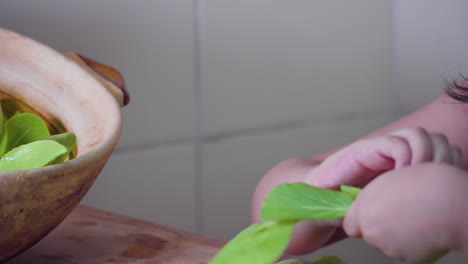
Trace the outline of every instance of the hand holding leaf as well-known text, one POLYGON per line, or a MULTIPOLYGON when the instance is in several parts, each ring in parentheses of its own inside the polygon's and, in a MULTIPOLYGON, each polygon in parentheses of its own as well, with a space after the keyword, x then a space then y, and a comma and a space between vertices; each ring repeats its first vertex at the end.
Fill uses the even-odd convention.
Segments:
MULTIPOLYGON (((359 189, 351 186, 342 186, 341 192, 316 187, 302 183, 291 183, 287 184, 281 184, 271 189, 271 190, 264 200, 261 215, 262 222, 252 225, 240 233, 223 248, 218 253, 209 264, 235 264, 239 263, 260 264, 269 264, 278 259, 282 254, 290 241, 293 227, 298 221, 305 220, 315 220, 332 219, 344 217, 348 208, 352 203, 359 192, 359 189)), ((337 262, 337 258, 333 257, 326 257, 319 261, 323 264, 340 264, 345 262, 337 262)))

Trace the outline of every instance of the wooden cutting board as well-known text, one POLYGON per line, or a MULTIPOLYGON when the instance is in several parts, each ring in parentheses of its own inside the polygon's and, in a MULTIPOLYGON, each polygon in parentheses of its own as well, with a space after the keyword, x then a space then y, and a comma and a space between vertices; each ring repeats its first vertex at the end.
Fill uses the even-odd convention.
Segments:
POLYGON ((203 264, 209 261, 224 243, 219 240, 165 226, 136 219, 81 205, 74 210, 72 214, 44 239, 31 248, 15 258, 6 263, 11 264, 89 264, 118 263, 158 264, 176 263, 181 264, 203 264))

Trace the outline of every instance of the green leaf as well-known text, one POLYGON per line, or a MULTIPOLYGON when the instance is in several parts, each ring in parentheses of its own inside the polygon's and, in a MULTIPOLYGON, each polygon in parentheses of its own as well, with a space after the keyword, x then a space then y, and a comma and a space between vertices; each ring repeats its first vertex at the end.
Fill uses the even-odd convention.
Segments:
POLYGON ((4 132, 2 136, 2 141, 0 144, 0 156, 16 147, 36 141, 46 137, 50 136, 48 129, 44 121, 40 117, 35 114, 31 113, 20 113, 15 115, 5 122, 4 132))
POLYGON ((3 109, 3 105, 1 103, 3 101, 0 101, 0 158, 6 151, 7 141, 4 131, 4 126, 7 118, 5 114, 3 109))
POLYGON ((342 185, 341 184, 340 189, 342 192, 351 196, 353 200, 358 196, 361 190, 362 189, 352 186, 346 185, 342 185))
POLYGON ((339 258, 340 257, 332 256, 322 256, 313 262, 313 264, 347 264, 339 258))
POLYGON ((44 140, 52 140, 65 146, 68 151, 71 151, 74 147, 76 143, 76 136, 74 133, 70 132, 65 132, 67 133, 63 133, 50 136, 41 139, 44 140))
POLYGON ((37 141, 17 147, 5 154, 0 160, 0 170, 4 171, 21 170, 42 167, 48 165, 55 160, 61 155, 67 152, 67 149, 62 145, 52 140, 41 140, 37 141))
POLYGON ((271 189, 264 200, 260 216, 263 221, 288 221, 315 220, 334 219, 344 217, 348 208, 354 200, 350 195, 337 191, 320 188, 302 183, 292 183, 288 184, 280 184, 271 189))
POLYGON ((65 132, 67 133, 63 133, 50 136, 42 139, 43 140, 52 140, 63 145, 67 150, 67 152, 56 159, 53 163, 54 164, 61 163, 65 161, 66 161, 76 144, 76 136, 74 133, 70 132, 65 132))
POLYGON ((0 102, 0 136, 3 132, 3 130, 5 119, 6 119, 3 109, 2 105, 1 104, 1 100, 0 102))
MULTIPOLYGON (((1 157, 7 152, 8 142, 7 137, 7 133, 3 132, 0 136, 0 157, 1 157)), ((2 130, 5 131, 5 129, 2 130)))
POLYGON ((224 246, 210 262, 210 264, 242 264, 246 263, 251 264, 270 264, 277 260, 282 254, 289 242, 295 222, 285 222, 267 221, 251 225, 245 229, 224 246))
MULTIPOLYGON (((341 192, 316 187, 302 183, 291 183, 289 184, 281 184, 271 189, 263 202, 261 214, 261 218, 264 222, 253 225, 249 227, 240 233, 223 248, 217 254, 210 264, 236 264, 240 263, 259 264, 269 264, 279 258, 289 242, 294 224, 298 221, 305 220, 311 220, 334 219, 344 217, 348 208, 359 193, 360 189, 352 186, 341 186, 341 192)), ((314 264, 346 264, 337 257, 331 256, 325 256, 318 259, 314 264)), ((303 264, 298 260, 286 260, 276 264, 303 264)))

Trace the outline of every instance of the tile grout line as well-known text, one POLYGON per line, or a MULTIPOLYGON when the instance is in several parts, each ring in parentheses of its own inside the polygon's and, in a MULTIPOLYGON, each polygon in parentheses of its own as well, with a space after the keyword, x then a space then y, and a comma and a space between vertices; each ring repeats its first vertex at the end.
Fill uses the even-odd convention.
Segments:
POLYGON ((203 32, 203 24, 205 1, 203 0, 193 0, 193 43, 194 59, 193 63, 194 69, 194 98, 195 103, 194 114, 194 132, 195 136, 194 153, 194 164, 195 168, 194 175, 194 186, 195 228, 197 233, 204 233, 203 204, 203 166, 204 162, 202 150, 204 126, 204 116, 203 112, 204 108, 203 101, 203 64, 202 60, 203 50, 202 42, 203 32))
POLYGON ((205 144, 222 141, 228 139, 237 138, 245 136, 266 135, 272 133, 276 133, 288 131, 296 129, 308 128, 314 125, 319 125, 344 121, 356 120, 385 115, 390 115, 395 116, 396 120, 402 116, 401 111, 395 112, 395 109, 391 108, 378 111, 369 111, 350 114, 351 113, 342 114, 331 117, 316 117, 297 120, 286 121, 273 124, 269 124, 256 127, 245 128, 236 130, 225 131, 209 134, 183 138, 168 140, 157 142, 152 142, 138 145, 123 147, 116 149, 115 153, 118 154, 133 153, 139 151, 153 150, 158 148, 180 146, 186 144, 196 144, 198 140, 201 146, 205 144))

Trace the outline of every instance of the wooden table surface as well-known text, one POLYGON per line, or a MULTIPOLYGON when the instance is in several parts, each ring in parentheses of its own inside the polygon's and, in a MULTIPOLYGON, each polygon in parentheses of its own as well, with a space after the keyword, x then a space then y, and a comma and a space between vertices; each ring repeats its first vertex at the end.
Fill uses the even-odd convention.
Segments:
POLYGON ((171 263, 184 264, 206 264, 224 243, 222 241, 192 233, 108 212, 85 206, 79 205, 68 218, 47 236, 33 247, 6 263, 11 264, 84 264, 122 263, 155 264, 167 264, 171 263))

